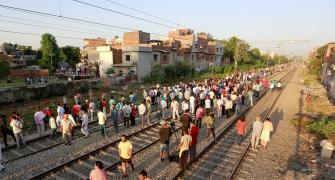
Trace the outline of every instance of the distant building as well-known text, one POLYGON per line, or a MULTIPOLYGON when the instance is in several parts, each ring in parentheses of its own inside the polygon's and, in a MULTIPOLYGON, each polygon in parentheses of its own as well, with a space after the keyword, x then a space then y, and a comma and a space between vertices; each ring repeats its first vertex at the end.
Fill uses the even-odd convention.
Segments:
POLYGON ((104 46, 108 45, 106 39, 98 37, 99 38, 93 39, 84 39, 84 44, 85 44, 82 51, 82 56, 90 63, 97 61, 99 58, 99 53, 97 51, 97 47, 100 46, 104 46))
POLYGON ((217 65, 221 64, 223 60, 223 54, 224 50, 222 41, 214 40, 212 36, 208 34, 203 32, 194 34, 193 30, 187 29, 177 29, 169 32, 169 39, 170 43, 175 44, 179 44, 178 51, 178 55, 177 59, 186 61, 190 63, 195 69, 199 70, 207 68, 210 66, 217 65))
POLYGON ((141 31, 125 32, 123 38, 116 37, 109 42, 102 38, 92 39, 84 39, 85 45, 82 53, 88 60, 88 62, 98 61, 100 64, 100 76, 106 76, 104 73, 107 68, 114 67, 117 74, 134 74, 140 80, 149 75, 153 67, 157 65, 163 65, 173 64, 178 61, 185 61, 191 64, 193 68, 199 70, 207 68, 211 66, 222 64, 223 60, 223 44, 221 41, 215 40, 209 34, 203 33, 194 34, 193 30, 187 29, 178 29, 170 32, 165 40, 152 40, 149 33, 141 31))

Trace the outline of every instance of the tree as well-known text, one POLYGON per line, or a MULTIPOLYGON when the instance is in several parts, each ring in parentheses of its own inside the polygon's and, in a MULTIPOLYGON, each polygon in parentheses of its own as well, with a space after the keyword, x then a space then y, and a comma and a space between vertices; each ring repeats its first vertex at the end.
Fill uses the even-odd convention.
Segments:
POLYGON ((41 47, 40 49, 42 53, 42 57, 39 61, 39 66, 40 64, 41 68, 46 68, 52 71, 57 67, 58 67, 58 65, 60 57, 60 53, 59 48, 56 41, 55 37, 52 34, 46 33, 42 35, 41 42, 41 47))
POLYGON ((68 64, 73 67, 80 62, 80 48, 78 47, 70 46, 60 47, 60 56, 62 60, 68 64))
POLYGON ((323 58, 323 56, 325 52, 327 49, 327 45, 325 45, 317 49, 317 51, 316 58, 319 59, 323 58))
POLYGON ((237 56, 238 60, 238 63, 249 63, 250 61, 250 54, 248 53, 249 51, 250 45, 242 40, 235 36, 233 36, 227 40, 223 40, 224 46, 224 57, 228 57, 230 60, 234 60, 230 62, 234 62, 234 61, 237 56), (237 46, 238 44, 238 48, 237 46))
POLYGON ((0 78, 3 79, 7 79, 8 76, 10 72, 10 67, 8 62, 6 61, 0 60, 0 78))

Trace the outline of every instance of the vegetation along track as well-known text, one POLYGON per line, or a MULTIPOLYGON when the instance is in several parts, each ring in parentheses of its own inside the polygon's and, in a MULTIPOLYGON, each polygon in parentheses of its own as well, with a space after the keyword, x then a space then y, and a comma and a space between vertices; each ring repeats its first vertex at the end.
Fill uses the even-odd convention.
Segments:
MULTIPOLYGON (((178 179, 182 177, 182 179, 231 179, 236 171, 248 149, 250 145, 250 140, 252 128, 252 122, 256 115, 261 114, 265 118, 268 114, 276 102, 280 95, 282 91, 276 91, 266 94, 267 97, 257 103, 247 114, 246 118, 248 126, 248 130, 247 134, 244 138, 240 146, 237 145, 237 138, 235 127, 235 123, 238 118, 223 129, 220 134, 218 134, 216 141, 213 141, 206 147, 202 150, 200 152, 196 159, 187 166, 186 170, 179 170, 173 179, 178 179)), ((285 83, 289 81, 295 71, 296 70, 292 69, 280 80, 285 83)))

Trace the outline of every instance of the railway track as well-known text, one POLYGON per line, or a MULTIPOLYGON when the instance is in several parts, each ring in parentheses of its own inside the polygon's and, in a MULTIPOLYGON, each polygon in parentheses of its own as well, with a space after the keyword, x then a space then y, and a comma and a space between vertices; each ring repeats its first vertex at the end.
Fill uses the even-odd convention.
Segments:
MULTIPOLYGON (((58 138, 50 139, 50 134, 48 134, 41 137, 34 138, 26 142, 26 146, 22 146, 24 147, 18 149, 16 148, 16 144, 13 144, 9 146, 2 149, 2 154, 4 163, 6 163, 20 159, 25 157, 45 151, 60 145, 64 144, 64 140, 62 138, 60 134, 58 134, 58 138)), ((95 121, 93 121, 89 122, 89 134, 92 134, 100 131, 100 128, 96 119, 95 121)), ((79 126, 75 127, 74 132, 72 139, 74 140, 80 138, 84 136, 81 131, 81 128, 82 127, 79 126)), ((114 126, 113 125, 110 119, 108 120, 107 121, 106 128, 110 129, 114 126)), ((123 124, 122 120, 118 123, 119 125, 119 131, 121 131, 126 130, 123 125, 123 124)), ((138 124, 140 120, 139 120, 138 116, 136 119, 136 123, 138 124)), ((155 117, 157 110, 151 114, 155 117)))
MULTIPOLYGON (((86 153, 80 156, 59 165, 57 165, 52 168, 42 172, 36 175, 31 176, 29 179, 87 179, 90 172, 94 167, 95 161, 99 160, 105 164, 107 170, 112 170, 116 169, 118 164, 120 163, 117 146, 121 139, 119 139, 92 151, 86 153)), ((133 145, 133 154, 134 156, 159 141, 158 130, 159 132, 159 123, 155 123, 141 130, 128 135, 129 139, 133 145)), ((176 128, 173 133, 175 133, 179 131, 181 127, 180 123, 176 121, 176 128)), ((170 116, 167 120, 171 120, 170 116)))
MULTIPOLYGON (((180 169, 172 179, 231 179, 239 166, 250 145, 250 141, 252 128, 252 122, 256 115, 261 114, 265 118, 268 114, 273 106, 276 102, 280 95, 282 91, 278 92, 277 91, 265 95, 268 96, 258 102, 248 113, 246 117, 247 122, 248 126, 248 130, 247 134, 244 138, 240 146, 237 145, 237 138, 235 127, 235 121, 221 131, 217 138, 216 142, 213 141, 206 146, 199 154, 196 159, 196 160, 189 164, 185 171, 180 169), (262 104, 258 103, 262 102, 262 104)), ((283 82, 287 82, 293 76, 291 76, 294 70, 290 70, 281 80, 283 82)), ((252 156, 254 154, 250 153, 248 155, 252 156)))
MULTIPOLYGON (((101 160, 107 166, 106 170, 111 174, 114 175, 117 168, 117 164, 119 164, 118 152, 116 146, 120 140, 117 140, 104 146, 87 153, 81 156, 77 157, 62 164, 55 166, 36 175, 31 175, 29 179, 40 179, 44 178, 49 179, 83 179, 87 178, 90 171, 94 166, 94 162, 97 160, 101 160)), ((157 143, 159 140, 157 135, 158 127, 158 122, 152 125, 130 135, 130 140, 134 145, 134 156, 157 143)), ((175 133, 179 130, 179 126, 175 132, 175 133)), ((279 73, 273 75, 275 76, 279 74, 279 73)))

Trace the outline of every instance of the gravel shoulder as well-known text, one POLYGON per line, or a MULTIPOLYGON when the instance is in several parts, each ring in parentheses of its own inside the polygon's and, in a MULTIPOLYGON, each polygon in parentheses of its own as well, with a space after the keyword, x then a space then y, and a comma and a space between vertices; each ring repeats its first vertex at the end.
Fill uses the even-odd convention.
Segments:
POLYGON ((301 76, 297 70, 292 78, 287 85, 287 86, 271 112, 270 113, 270 117, 272 120, 274 128, 271 138, 271 140, 266 149, 261 148, 256 152, 256 156, 252 161, 251 166, 245 167, 241 166, 238 172, 248 172, 248 176, 238 176, 237 179, 320 179, 334 179, 335 176, 324 176, 319 174, 321 161, 315 160, 319 154, 315 151, 315 147, 312 151, 309 147, 305 147, 308 143, 301 133, 300 129, 295 127, 292 123, 291 120, 301 113, 303 109, 303 97, 300 91, 303 89, 301 76), (307 160, 306 156, 311 157, 307 160))

